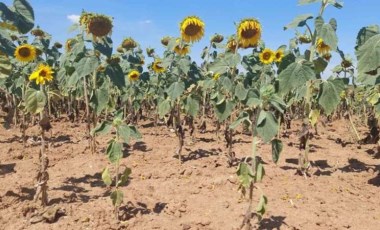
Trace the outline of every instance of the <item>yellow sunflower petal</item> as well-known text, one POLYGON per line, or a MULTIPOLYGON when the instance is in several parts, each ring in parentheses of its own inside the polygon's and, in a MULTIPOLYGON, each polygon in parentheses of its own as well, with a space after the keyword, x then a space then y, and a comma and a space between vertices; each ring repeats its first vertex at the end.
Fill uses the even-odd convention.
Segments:
POLYGON ((274 61, 275 57, 275 53, 270 49, 267 48, 265 49, 259 54, 259 58, 262 63, 265 64, 270 64, 274 61))
POLYGON ((247 48, 251 47, 256 46, 261 38, 262 29, 259 21, 255 19, 245 19, 241 21, 237 27, 237 35, 239 43, 239 45, 240 43, 242 48, 247 48))
POLYGON ((203 21, 199 18, 195 16, 189 16, 184 19, 180 24, 180 28, 181 38, 186 42, 195 42, 200 40, 204 35, 204 31, 205 25, 203 21))
POLYGON ((25 45, 18 46, 15 50, 14 55, 16 59, 17 60, 21 62, 30 62, 36 59, 36 49, 34 46, 27 44, 23 44, 25 45))

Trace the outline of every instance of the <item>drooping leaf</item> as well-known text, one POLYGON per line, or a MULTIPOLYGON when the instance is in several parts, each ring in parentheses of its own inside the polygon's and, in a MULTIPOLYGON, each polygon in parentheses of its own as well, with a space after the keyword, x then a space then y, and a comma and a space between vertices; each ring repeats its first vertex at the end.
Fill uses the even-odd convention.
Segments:
POLYGON ((126 167, 118 182, 118 186, 124 186, 126 183, 129 177, 129 176, 132 172, 132 170, 130 168, 126 167))
POLYGON ((237 171, 237 175, 239 179, 240 183, 243 187, 248 188, 253 180, 254 179, 252 170, 250 165, 244 162, 243 162, 239 164, 237 171))
POLYGON ((247 96, 248 92, 248 91, 240 81, 239 84, 238 82, 235 88, 235 96, 241 101, 245 100, 247 96))
POLYGON ((216 105, 215 106, 215 112, 217 117, 220 123, 221 122, 222 122, 230 116, 234 107, 235 107, 235 103, 232 101, 228 101, 224 100, 216 105))
POLYGON ((102 175, 102 179, 104 183, 108 186, 110 186, 112 184, 112 180, 111 176, 109 172, 109 168, 107 167, 103 170, 102 175))
POLYGON ((124 196, 123 192, 119 190, 116 190, 112 192, 110 196, 112 200, 112 204, 116 207, 119 207, 123 202, 123 196, 124 196))
POLYGON ((300 15, 293 19, 293 21, 284 27, 284 30, 297 28, 298 27, 302 27, 306 25, 307 21, 308 20, 313 18, 313 15, 311 14, 302 14, 304 15, 300 15))
POLYGON ((25 96, 25 107, 27 111, 33 114, 39 113, 39 112, 43 111, 44 108, 46 104, 46 97, 44 93, 41 91, 30 88, 26 91, 25 96))
POLYGON ((283 149, 283 144, 281 140, 277 139, 273 139, 271 142, 272 146, 272 158, 273 162, 277 164, 278 161, 280 157, 280 155, 283 149))
POLYGON ((93 56, 89 56, 87 57, 83 57, 79 62, 75 64, 75 68, 77 72, 80 77, 84 77, 91 74, 96 70, 99 65, 99 62, 97 58, 93 56))
POLYGON ((13 6, 14 6, 15 11, 17 14, 15 23, 18 29, 21 33, 25 34, 31 30, 34 26, 34 13, 33 9, 27 0, 14 0, 13 6))
POLYGON ((380 34, 377 34, 368 39, 366 43, 360 47, 358 51, 357 50, 358 62, 358 72, 360 78, 360 75, 371 74, 372 76, 371 72, 372 72, 376 73, 377 71, 380 67, 380 34))
POLYGON ((344 90, 345 86, 345 79, 334 79, 332 80, 328 80, 322 83, 321 88, 320 87, 321 92, 319 98, 318 97, 318 102, 322 107, 324 110, 326 115, 330 115, 333 112, 340 101, 340 93, 344 90))
POLYGON ((96 134, 106 134, 110 132, 108 131, 110 131, 112 127, 112 123, 108 121, 103 121, 102 123, 98 124, 95 128, 91 130, 91 135, 94 136, 96 134))
POLYGON ((158 113, 160 118, 162 118, 167 114, 170 112, 171 108, 171 104, 170 100, 165 100, 161 101, 158 105, 158 113))
POLYGON ((174 82, 174 83, 170 85, 170 86, 167 90, 168 95, 170 99, 175 100, 179 97, 181 96, 185 89, 185 85, 184 82, 174 82))
POLYGON ((271 112, 269 112, 262 110, 259 115, 257 121, 256 130, 258 134, 266 143, 272 140, 273 137, 275 137, 278 131, 278 125, 277 120, 271 112))
POLYGON ((315 74, 314 70, 307 65, 302 60, 291 64, 284 70, 280 73, 278 77, 279 79, 279 94, 284 95, 296 88, 298 88, 304 85, 305 85, 308 80, 315 79, 315 74))
POLYGON ((122 148, 122 144, 113 139, 113 140, 110 141, 108 146, 106 152, 108 156, 109 161, 114 164, 115 163, 119 161, 122 157, 123 155, 122 148))

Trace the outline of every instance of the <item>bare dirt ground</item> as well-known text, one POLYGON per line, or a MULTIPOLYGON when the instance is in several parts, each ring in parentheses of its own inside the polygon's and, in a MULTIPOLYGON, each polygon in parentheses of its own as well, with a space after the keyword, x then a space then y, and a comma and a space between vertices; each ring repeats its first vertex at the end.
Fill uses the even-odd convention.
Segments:
MULTIPOLYGON (((27 129, 29 147, 24 149, 20 140, 20 131, 16 129, 6 130, 0 127, 0 229, 71 229, 237 229, 241 223, 247 207, 247 203, 238 190, 238 180, 235 172, 237 167, 227 168, 224 140, 218 141, 212 125, 208 126, 209 132, 202 134, 196 133, 196 142, 192 143, 187 136, 184 152, 184 162, 181 166, 173 155, 177 144, 177 138, 165 126, 153 127, 151 121, 142 122, 138 127, 144 137, 140 140, 132 142, 128 151, 130 155, 123 159, 121 163, 133 168, 129 184, 122 188, 125 196, 120 213, 126 222, 118 223, 114 220, 113 208, 109 197, 110 191, 101 181, 101 171, 108 163, 104 150, 108 136, 99 138, 98 154, 92 155, 86 147, 88 142, 85 138, 85 124, 77 124, 63 121, 52 123, 53 127, 52 135, 49 140, 50 176, 48 193, 51 206, 55 205, 65 210, 66 214, 53 223, 29 223, 33 213, 40 211, 39 202, 33 202, 35 177, 38 167, 38 126, 27 129)), ((281 138, 284 142, 284 149, 277 166, 272 162, 270 148, 268 144, 260 144, 259 149, 260 155, 265 163, 266 176, 259 186, 268 198, 268 209, 260 225, 254 226, 260 229, 380 229, 380 159, 376 158, 374 145, 360 145, 347 143, 344 148, 336 139, 340 138, 344 142, 350 142, 352 136, 345 121, 337 121, 324 127, 319 127, 319 135, 311 140, 311 159, 313 166, 309 179, 295 174, 299 155, 297 133, 300 124, 294 124, 289 138, 281 138)), ((234 150, 238 159, 251 154, 251 137, 238 133, 235 137, 234 150)), ((366 128, 362 127, 359 132, 364 137, 366 128)), ((261 191, 255 190, 256 198, 254 206, 261 191)))

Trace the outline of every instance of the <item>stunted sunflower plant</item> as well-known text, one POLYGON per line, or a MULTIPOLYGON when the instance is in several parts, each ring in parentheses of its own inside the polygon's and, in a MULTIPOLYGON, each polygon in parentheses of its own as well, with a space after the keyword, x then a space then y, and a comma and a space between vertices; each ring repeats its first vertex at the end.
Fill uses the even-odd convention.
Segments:
MULTIPOLYGON (((339 9, 343 7, 342 3, 338 1, 322 0, 320 4, 319 12, 315 18, 312 14, 307 14, 296 17, 293 21, 283 28, 290 29, 300 27, 305 29, 305 33, 297 36, 290 41, 290 52, 283 57, 282 65, 278 67, 278 92, 287 102, 289 106, 289 112, 292 113, 293 104, 302 105, 302 112, 300 116, 304 121, 301 129, 299 132, 300 144, 299 165, 298 172, 302 175, 307 176, 311 164, 308 158, 309 148, 309 142, 312 135, 312 130, 313 126, 317 136, 317 121, 322 114, 329 116, 333 113, 340 102, 340 94, 345 88, 349 81, 349 78, 341 78, 338 76, 324 76, 330 60, 334 53, 340 56, 343 61, 347 59, 346 55, 339 49, 337 36, 336 32, 337 28, 337 21, 333 18, 325 22, 324 13, 326 8, 332 6, 339 9), (314 19, 314 31, 309 24, 311 19, 314 19)), ((301 5, 309 4, 309 1, 300 1, 301 5)))

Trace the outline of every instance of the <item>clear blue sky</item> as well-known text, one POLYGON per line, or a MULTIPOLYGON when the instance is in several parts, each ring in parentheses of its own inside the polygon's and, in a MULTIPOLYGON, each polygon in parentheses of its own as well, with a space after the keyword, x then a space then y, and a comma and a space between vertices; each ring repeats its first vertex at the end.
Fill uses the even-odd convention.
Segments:
MULTIPOLYGON (((91 12, 102 13, 114 17, 114 26, 112 38, 116 47, 124 37, 132 36, 144 48, 151 46, 159 53, 163 50, 159 40, 166 35, 179 36, 179 22, 188 15, 198 15, 206 24, 206 33, 204 39, 193 47, 192 57, 198 60, 201 49, 207 45, 210 37, 216 32, 223 34, 226 37, 236 32, 234 23, 243 18, 252 17, 259 19, 263 26, 263 38, 267 46, 274 49, 283 44, 288 44, 288 40, 293 36, 295 30, 284 31, 283 26, 292 21, 295 16, 308 13, 317 14, 320 5, 317 3, 306 6, 298 6, 298 0, 163 0, 64 0, 58 1, 54 0, 29 0, 35 11, 36 25, 53 35, 53 40, 63 42, 68 38, 74 36, 74 33, 69 34, 68 29, 76 17, 81 14, 82 9, 91 12)), ((380 5, 379 0, 345 0, 343 9, 337 9, 333 7, 329 7, 325 15, 326 21, 335 16, 338 22, 338 34, 340 47, 346 52, 353 54, 357 32, 363 26, 374 24, 380 24, 380 5)), ((3 0, 7 5, 12 4, 13 0, 3 0)))

